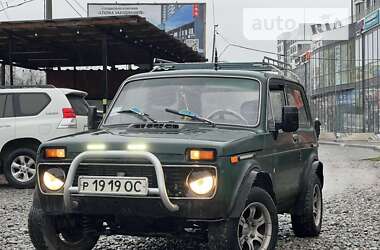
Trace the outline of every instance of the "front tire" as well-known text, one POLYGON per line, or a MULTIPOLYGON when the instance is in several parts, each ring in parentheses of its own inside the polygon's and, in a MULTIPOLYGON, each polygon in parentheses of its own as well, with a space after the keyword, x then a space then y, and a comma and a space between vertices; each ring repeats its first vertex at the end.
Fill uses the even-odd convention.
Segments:
POLYGON ((19 148, 21 149, 16 149, 10 152, 6 158, 4 168, 4 174, 7 180, 10 185, 16 188, 32 188, 35 186, 36 174, 36 151, 29 148, 19 148))
MULTIPOLYGON (((34 246, 38 250, 90 250, 95 246, 99 238, 99 234, 93 231, 83 229, 83 224, 77 220, 75 224, 65 228, 60 228, 57 226, 57 222, 61 222, 66 218, 62 217, 52 216, 46 215, 40 207, 34 203, 29 213, 28 224, 29 235, 34 246)), ((71 222, 66 224, 72 224, 71 222)))
POLYGON ((321 231, 323 211, 323 207, 322 188, 321 182, 318 176, 314 173, 304 193, 302 193, 300 199, 297 204, 296 211, 298 212, 291 214, 292 224, 292 229, 296 236, 301 237, 314 237, 319 235, 321 231))
POLYGON ((270 195, 264 190, 255 186, 250 193, 246 205, 238 219, 230 219, 226 221, 217 223, 211 223, 209 226, 209 248, 212 249, 247 250, 262 249, 274 249, 277 243, 278 231, 278 220, 276 207, 270 195))

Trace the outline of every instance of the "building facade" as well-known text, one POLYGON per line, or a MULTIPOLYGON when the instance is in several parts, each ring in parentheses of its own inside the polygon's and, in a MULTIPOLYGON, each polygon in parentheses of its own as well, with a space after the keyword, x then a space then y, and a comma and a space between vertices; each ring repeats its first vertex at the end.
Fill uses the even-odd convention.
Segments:
POLYGON ((380 8, 380 0, 369 0, 367 1, 355 1, 355 22, 349 26, 349 40, 341 41, 323 41, 313 42, 310 50, 311 56, 301 55, 301 59, 295 67, 294 71, 299 75, 308 95, 314 117, 318 117, 322 124, 322 130, 326 132, 349 133, 356 133, 365 132, 380 133, 380 8))

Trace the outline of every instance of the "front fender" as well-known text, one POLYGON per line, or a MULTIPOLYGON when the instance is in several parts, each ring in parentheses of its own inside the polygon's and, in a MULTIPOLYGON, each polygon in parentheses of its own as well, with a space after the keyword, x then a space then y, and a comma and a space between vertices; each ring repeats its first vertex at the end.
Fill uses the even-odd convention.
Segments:
POLYGON ((248 196, 255 181, 260 170, 257 166, 251 166, 246 172, 243 179, 241 181, 239 187, 235 192, 232 198, 228 208, 228 217, 233 218, 238 218, 243 210, 247 200, 248 196))

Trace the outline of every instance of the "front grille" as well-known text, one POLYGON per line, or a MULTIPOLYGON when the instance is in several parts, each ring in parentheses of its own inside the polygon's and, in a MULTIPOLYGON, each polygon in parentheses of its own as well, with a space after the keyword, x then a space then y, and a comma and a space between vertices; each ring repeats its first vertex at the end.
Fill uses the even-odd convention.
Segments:
MULTIPOLYGON (((153 165, 127 165, 123 164, 119 165, 109 164, 100 165, 94 164, 82 164, 78 167, 74 182, 74 186, 78 186, 78 176, 114 176, 141 177, 147 177, 149 182, 149 188, 158 188, 157 181, 155 171, 153 165)), ((216 175, 215 168, 209 167, 204 167, 198 166, 194 167, 190 166, 163 166, 164 173, 165 177, 165 182, 167 190, 169 197, 191 197, 191 196, 186 185, 186 180, 188 175, 194 170, 207 170, 211 172, 216 175)))

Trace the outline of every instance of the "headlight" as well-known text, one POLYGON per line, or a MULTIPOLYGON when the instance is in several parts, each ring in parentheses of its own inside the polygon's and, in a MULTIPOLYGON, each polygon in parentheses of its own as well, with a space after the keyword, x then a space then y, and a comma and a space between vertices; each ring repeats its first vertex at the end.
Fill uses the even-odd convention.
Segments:
POLYGON ((58 168, 53 168, 46 170, 43 176, 43 180, 45 187, 51 191, 57 191, 63 188, 65 180, 65 173, 62 169, 58 168))
POLYGON ((187 183, 191 191, 199 195, 204 195, 209 193, 214 189, 215 185, 215 177, 208 171, 196 171, 198 172, 193 172, 189 174, 187 181, 187 183))

